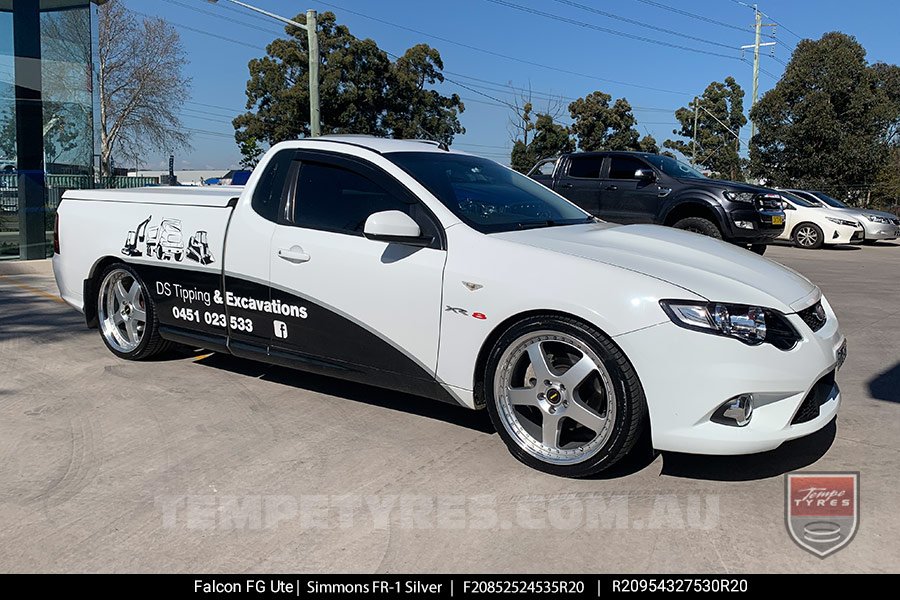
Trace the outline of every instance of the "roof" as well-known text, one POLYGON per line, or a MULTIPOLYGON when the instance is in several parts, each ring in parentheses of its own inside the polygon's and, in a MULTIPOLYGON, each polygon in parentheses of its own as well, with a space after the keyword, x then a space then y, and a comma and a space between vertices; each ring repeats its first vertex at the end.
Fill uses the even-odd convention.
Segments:
POLYGON ((325 142, 363 147, 378 153, 407 152, 427 152, 444 153, 448 151, 446 147, 438 142, 427 140, 407 140, 383 138, 365 135, 326 135, 313 138, 304 138, 287 143, 295 147, 302 147, 305 143, 314 142, 320 143, 325 142))

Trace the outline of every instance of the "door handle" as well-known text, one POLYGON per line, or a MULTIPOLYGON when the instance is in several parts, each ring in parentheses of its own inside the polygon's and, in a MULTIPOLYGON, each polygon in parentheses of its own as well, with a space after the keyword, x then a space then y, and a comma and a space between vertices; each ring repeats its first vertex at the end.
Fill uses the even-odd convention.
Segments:
POLYGON ((615 185, 609 185, 604 188, 604 190, 615 191, 619 188, 615 185))
POLYGON ((277 255, 284 260, 296 264, 303 263, 309 261, 311 257, 299 246, 293 246, 289 248, 281 248, 277 251, 277 255))

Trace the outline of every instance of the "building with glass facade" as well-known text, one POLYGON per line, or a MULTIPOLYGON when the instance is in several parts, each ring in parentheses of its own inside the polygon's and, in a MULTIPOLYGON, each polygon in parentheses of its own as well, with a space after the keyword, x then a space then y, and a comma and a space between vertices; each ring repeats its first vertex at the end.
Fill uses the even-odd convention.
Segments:
POLYGON ((91 187, 95 181, 96 161, 94 71, 96 44, 96 5, 107 0, 0 0, 0 258, 44 258, 52 253, 52 231, 55 209, 64 188, 91 187))

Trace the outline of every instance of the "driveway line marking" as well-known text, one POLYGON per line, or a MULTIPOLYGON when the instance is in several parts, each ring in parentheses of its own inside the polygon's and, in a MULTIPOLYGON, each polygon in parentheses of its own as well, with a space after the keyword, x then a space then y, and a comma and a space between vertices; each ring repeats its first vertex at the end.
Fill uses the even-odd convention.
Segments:
POLYGON ((9 277, 10 276, 0 274, 0 280, 27 291, 35 295, 60 303, 64 302, 60 297, 44 290, 22 283, 16 281, 9 277))

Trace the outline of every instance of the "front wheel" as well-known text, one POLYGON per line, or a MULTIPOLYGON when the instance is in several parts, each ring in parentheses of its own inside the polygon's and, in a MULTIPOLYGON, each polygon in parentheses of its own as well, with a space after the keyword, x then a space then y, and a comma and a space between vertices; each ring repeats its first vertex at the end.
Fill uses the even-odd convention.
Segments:
POLYGON ((806 249, 818 249, 824 244, 824 233, 818 226, 812 223, 802 223, 795 228, 792 236, 794 244, 798 247, 806 249))
POLYGON ((722 234, 717 225, 708 219, 700 217, 689 217, 678 221, 672 225, 676 228, 696 233, 717 239, 722 239, 722 234))
POLYGON ((768 246, 765 244, 750 244, 748 247, 749 250, 761 256, 765 254, 768 246))
POLYGON ((538 470, 565 477, 585 477, 606 469, 618 462, 631 450, 639 436, 644 423, 646 404, 642 388, 632 365, 618 347, 603 332, 573 319, 547 315, 528 318, 516 324, 504 333, 492 349, 487 362, 483 389, 488 411, 494 426, 512 454, 523 463, 538 470))
POLYGON ((139 360, 151 357, 167 349, 170 344, 159 336, 156 307, 144 284, 134 269, 128 265, 119 263, 108 267, 102 275, 97 300, 97 312, 101 336, 108 349, 121 358, 132 360, 139 360))

